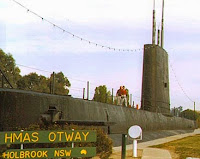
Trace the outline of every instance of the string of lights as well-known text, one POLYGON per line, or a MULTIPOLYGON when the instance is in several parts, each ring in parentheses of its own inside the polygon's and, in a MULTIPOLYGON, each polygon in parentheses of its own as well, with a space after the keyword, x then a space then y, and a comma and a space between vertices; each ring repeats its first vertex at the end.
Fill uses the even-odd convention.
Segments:
POLYGON ((173 68, 172 64, 170 62, 170 66, 173 73, 176 81, 178 85, 182 91, 183 93, 188 99, 189 100, 192 102, 194 102, 188 95, 183 88, 179 81, 177 77, 174 69, 173 68))
POLYGON ((148 49, 154 46, 144 47, 146 48, 130 49, 125 49, 112 47, 104 45, 88 40, 68 31, 60 26, 52 22, 41 16, 35 12, 31 10, 22 4, 15 0, 10 0, 14 2, 23 8, 28 12, 26 13, 31 13, 42 20, 43 21, 47 22, 48 23, 54 27, 60 30, 64 33, 66 33, 74 38, 75 38, 82 41, 87 43, 91 45, 96 45, 94 46, 98 47, 111 50, 113 51, 126 52, 133 52, 142 51, 144 49, 148 49))

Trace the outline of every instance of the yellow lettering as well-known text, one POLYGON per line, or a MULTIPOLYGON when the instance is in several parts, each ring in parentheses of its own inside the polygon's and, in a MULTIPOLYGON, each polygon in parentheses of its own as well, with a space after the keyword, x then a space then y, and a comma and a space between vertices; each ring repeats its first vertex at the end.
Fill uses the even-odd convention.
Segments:
POLYGON ((30 158, 30 152, 29 151, 25 151, 25 157, 23 158, 30 158))
POLYGON ((71 150, 69 151, 65 150, 65 155, 67 156, 71 156, 71 150))
POLYGON ((38 151, 37 153, 37 157, 40 158, 42 157, 42 151, 38 151))
POLYGON ((46 157, 44 158, 48 158, 47 151, 43 151, 43 158, 46 157))
POLYGON ((54 153, 54 157, 59 157, 59 150, 55 150, 54 153))
POLYGON ((80 140, 81 142, 81 137, 80 132, 77 132, 74 140, 77 141, 75 140, 80 140))
POLYGON ((25 158, 25 156, 24 151, 21 151, 20 154, 20 159, 25 158))
POLYGON ((13 144, 14 142, 20 140, 18 141, 22 142, 22 133, 19 133, 18 137, 17 134, 13 133, 13 144))
POLYGON ((89 132, 86 133, 86 135, 83 131, 82 133, 84 137, 84 140, 87 141, 87 137, 89 134, 89 132))
POLYGON ((74 133, 73 131, 71 134, 67 134, 65 131, 65 135, 66 141, 72 141, 74 133))
POLYGON ((49 141, 53 142, 54 141, 56 140, 56 134, 54 132, 50 132, 49 135, 49 141), (53 137, 54 138, 51 137, 52 135, 53 137))
POLYGON ((37 154, 36 151, 32 151, 31 154, 31 158, 35 158, 37 154))
POLYGON ((15 153, 15 159, 19 158, 18 154, 17 153, 16 151, 15 153))
POLYGON ((28 133, 25 133, 25 135, 23 139, 23 142, 27 141, 30 142, 30 140, 31 142, 30 137, 28 133))
POLYGON ((3 158, 9 158, 9 151, 8 153, 4 152, 2 155, 3 158))
POLYGON ((36 139, 32 139, 33 142, 38 142, 39 141, 38 134, 39 133, 36 132, 32 133, 32 137, 36 139))
POLYGON ((9 158, 13 159, 14 157, 15 159, 15 156, 14 152, 10 152, 9 158))
POLYGON ((59 141, 62 141, 62 134, 65 132, 57 132, 58 135, 59 133, 59 141))
POLYGON ((5 135, 5 143, 9 142, 8 141, 9 139, 11 144, 12 142, 12 133, 10 134, 11 136, 8 136, 7 132, 5 135))
POLYGON ((62 157, 71 156, 71 150, 67 151, 68 150, 55 150, 54 153, 54 157, 62 157))
POLYGON ((64 155, 64 150, 60 150, 60 157, 63 157, 64 155))
MULTIPOLYGON (((4 152, 2 155, 3 158, 13 159, 17 159, 30 158, 48 158, 48 151, 21 151, 19 152, 4 152)), ((64 157, 64 149, 62 153, 63 155, 64 157)), ((58 155, 57 157, 59 157, 59 152, 58 155)))

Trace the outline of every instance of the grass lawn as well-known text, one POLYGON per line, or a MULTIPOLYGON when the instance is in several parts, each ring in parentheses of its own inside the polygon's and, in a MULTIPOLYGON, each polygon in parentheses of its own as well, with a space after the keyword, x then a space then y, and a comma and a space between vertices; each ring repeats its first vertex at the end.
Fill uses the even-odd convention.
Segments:
POLYGON ((177 140, 163 144, 154 146, 151 147, 154 147, 159 148, 166 149, 177 154, 178 154, 179 158, 181 159, 185 159, 187 157, 193 157, 200 158, 200 135, 197 135, 188 137, 178 140, 177 140))

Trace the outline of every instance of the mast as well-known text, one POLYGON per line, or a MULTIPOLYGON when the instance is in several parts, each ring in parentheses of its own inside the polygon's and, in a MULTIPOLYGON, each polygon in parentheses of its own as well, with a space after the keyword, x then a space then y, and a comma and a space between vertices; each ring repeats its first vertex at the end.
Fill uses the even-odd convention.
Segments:
POLYGON ((156 30, 156 26, 155 13, 155 0, 153 2, 153 18, 152 31, 152 44, 155 44, 156 30))
POLYGON ((164 43, 164 0, 163 0, 162 7, 162 15, 161 28, 161 46, 163 49, 164 43))

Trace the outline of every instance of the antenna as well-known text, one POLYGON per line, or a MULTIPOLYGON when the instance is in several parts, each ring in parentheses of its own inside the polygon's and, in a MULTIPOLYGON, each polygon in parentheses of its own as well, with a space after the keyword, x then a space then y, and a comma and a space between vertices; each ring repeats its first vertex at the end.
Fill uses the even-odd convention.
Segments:
POLYGON ((163 0, 162 7, 162 15, 161 28, 161 46, 163 49, 164 41, 164 0, 163 0))
POLYGON ((157 38, 157 44, 159 47, 160 43, 160 29, 158 29, 157 38))
POLYGON ((153 18, 152 31, 152 44, 155 44, 155 38, 156 30, 156 26, 155 13, 155 0, 153 0, 153 18))

